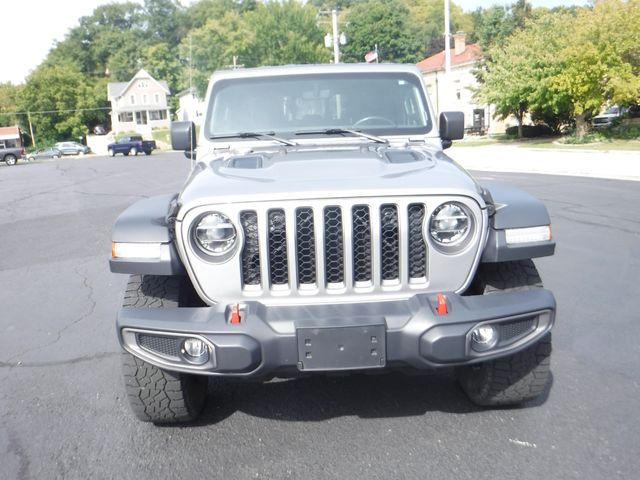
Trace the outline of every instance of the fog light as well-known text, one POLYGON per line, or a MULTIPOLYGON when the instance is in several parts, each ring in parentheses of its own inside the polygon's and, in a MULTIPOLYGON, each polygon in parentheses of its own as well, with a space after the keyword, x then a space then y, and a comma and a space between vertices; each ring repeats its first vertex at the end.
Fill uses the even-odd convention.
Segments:
POLYGON ((181 352, 184 359, 191 363, 199 365, 206 363, 209 359, 209 348, 205 342, 197 338, 186 338, 182 343, 181 352))
POLYGON ((498 341, 498 331, 492 324, 486 324, 474 328, 471 333, 471 348, 478 352, 484 352, 494 347, 498 341))

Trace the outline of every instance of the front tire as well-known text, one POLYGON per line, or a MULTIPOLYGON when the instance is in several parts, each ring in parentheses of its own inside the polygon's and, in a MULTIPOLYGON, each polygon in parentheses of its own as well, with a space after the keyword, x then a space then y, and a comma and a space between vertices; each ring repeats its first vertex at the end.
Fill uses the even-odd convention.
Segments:
MULTIPOLYGON (((161 424, 187 422, 197 418, 204 405, 208 388, 208 377, 164 370, 157 367, 128 353, 124 353, 122 359, 125 388, 132 410, 139 420, 161 424)), ((123 303, 124 308, 161 308, 185 306, 195 306, 197 301, 188 277, 143 275, 132 275, 126 287, 123 303)))
MULTIPOLYGON (((516 405, 535 398, 542 394, 545 390, 550 378, 551 334, 548 333, 534 344, 525 349, 510 356, 472 365, 456 368, 456 374, 459 384, 473 403, 480 406, 516 405)), ((535 266, 531 260, 524 260, 491 264, 481 264, 471 289, 473 294, 493 294, 498 292, 531 290, 542 288, 542 282, 535 266)))
POLYGON ((108 148, 108 154, 110 157, 114 157, 115 155, 115 154, 114 150, 110 148, 109 150, 108 148))
POLYGON ((129 153, 134 156, 137 156, 138 153, 137 148, 134 147, 130 149, 129 153))
POLYGON ((17 157, 13 155, 10 154, 5 157, 5 162, 8 166, 12 166, 16 165, 17 161, 17 157))

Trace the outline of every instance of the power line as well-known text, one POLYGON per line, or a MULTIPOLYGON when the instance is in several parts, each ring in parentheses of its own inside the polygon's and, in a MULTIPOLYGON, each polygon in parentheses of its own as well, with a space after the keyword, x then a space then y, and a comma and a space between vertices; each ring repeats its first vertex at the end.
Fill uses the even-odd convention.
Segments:
POLYGON ((111 110, 111 107, 97 107, 95 108, 72 109, 64 110, 35 111, 11 112, 0 111, 0 115, 17 115, 38 114, 61 113, 80 112, 86 111, 107 110, 111 110))

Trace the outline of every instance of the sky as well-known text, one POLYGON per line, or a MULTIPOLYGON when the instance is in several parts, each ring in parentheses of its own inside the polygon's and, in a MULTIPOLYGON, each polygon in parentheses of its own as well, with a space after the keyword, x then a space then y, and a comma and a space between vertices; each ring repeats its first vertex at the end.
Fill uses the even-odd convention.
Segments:
MULTIPOLYGON (((26 76, 42 62, 56 41, 62 41, 69 30, 78 25, 80 17, 91 15, 96 6, 115 2, 111 0, 66 0, 62 3, 49 0, 3 0, 2 17, 13 26, 19 26, 20 34, 12 36, 14 42, 0 42, 0 58, 2 58, 2 69, 0 69, 0 82, 23 83, 26 76)), ((480 6, 487 7, 496 4, 509 5, 516 0, 451 0, 469 12, 480 6)), ((534 7, 544 6, 551 7, 562 5, 585 5, 588 0, 529 0, 534 7)), ((192 2, 183 0, 184 5, 192 2)), ((142 4, 142 0, 134 0, 142 4)))

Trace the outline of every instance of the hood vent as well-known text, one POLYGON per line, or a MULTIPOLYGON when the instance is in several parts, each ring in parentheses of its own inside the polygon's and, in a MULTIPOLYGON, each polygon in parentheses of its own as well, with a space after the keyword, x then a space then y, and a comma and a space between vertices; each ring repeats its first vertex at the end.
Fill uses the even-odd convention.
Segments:
POLYGON ((263 166, 263 157, 259 155, 252 155, 248 156, 235 157, 231 160, 229 166, 233 168, 246 169, 261 169, 263 166))
POLYGON ((390 149, 385 152, 385 156, 390 163, 397 164, 402 164, 411 163, 423 160, 424 156, 420 153, 414 150, 398 149, 390 149))

